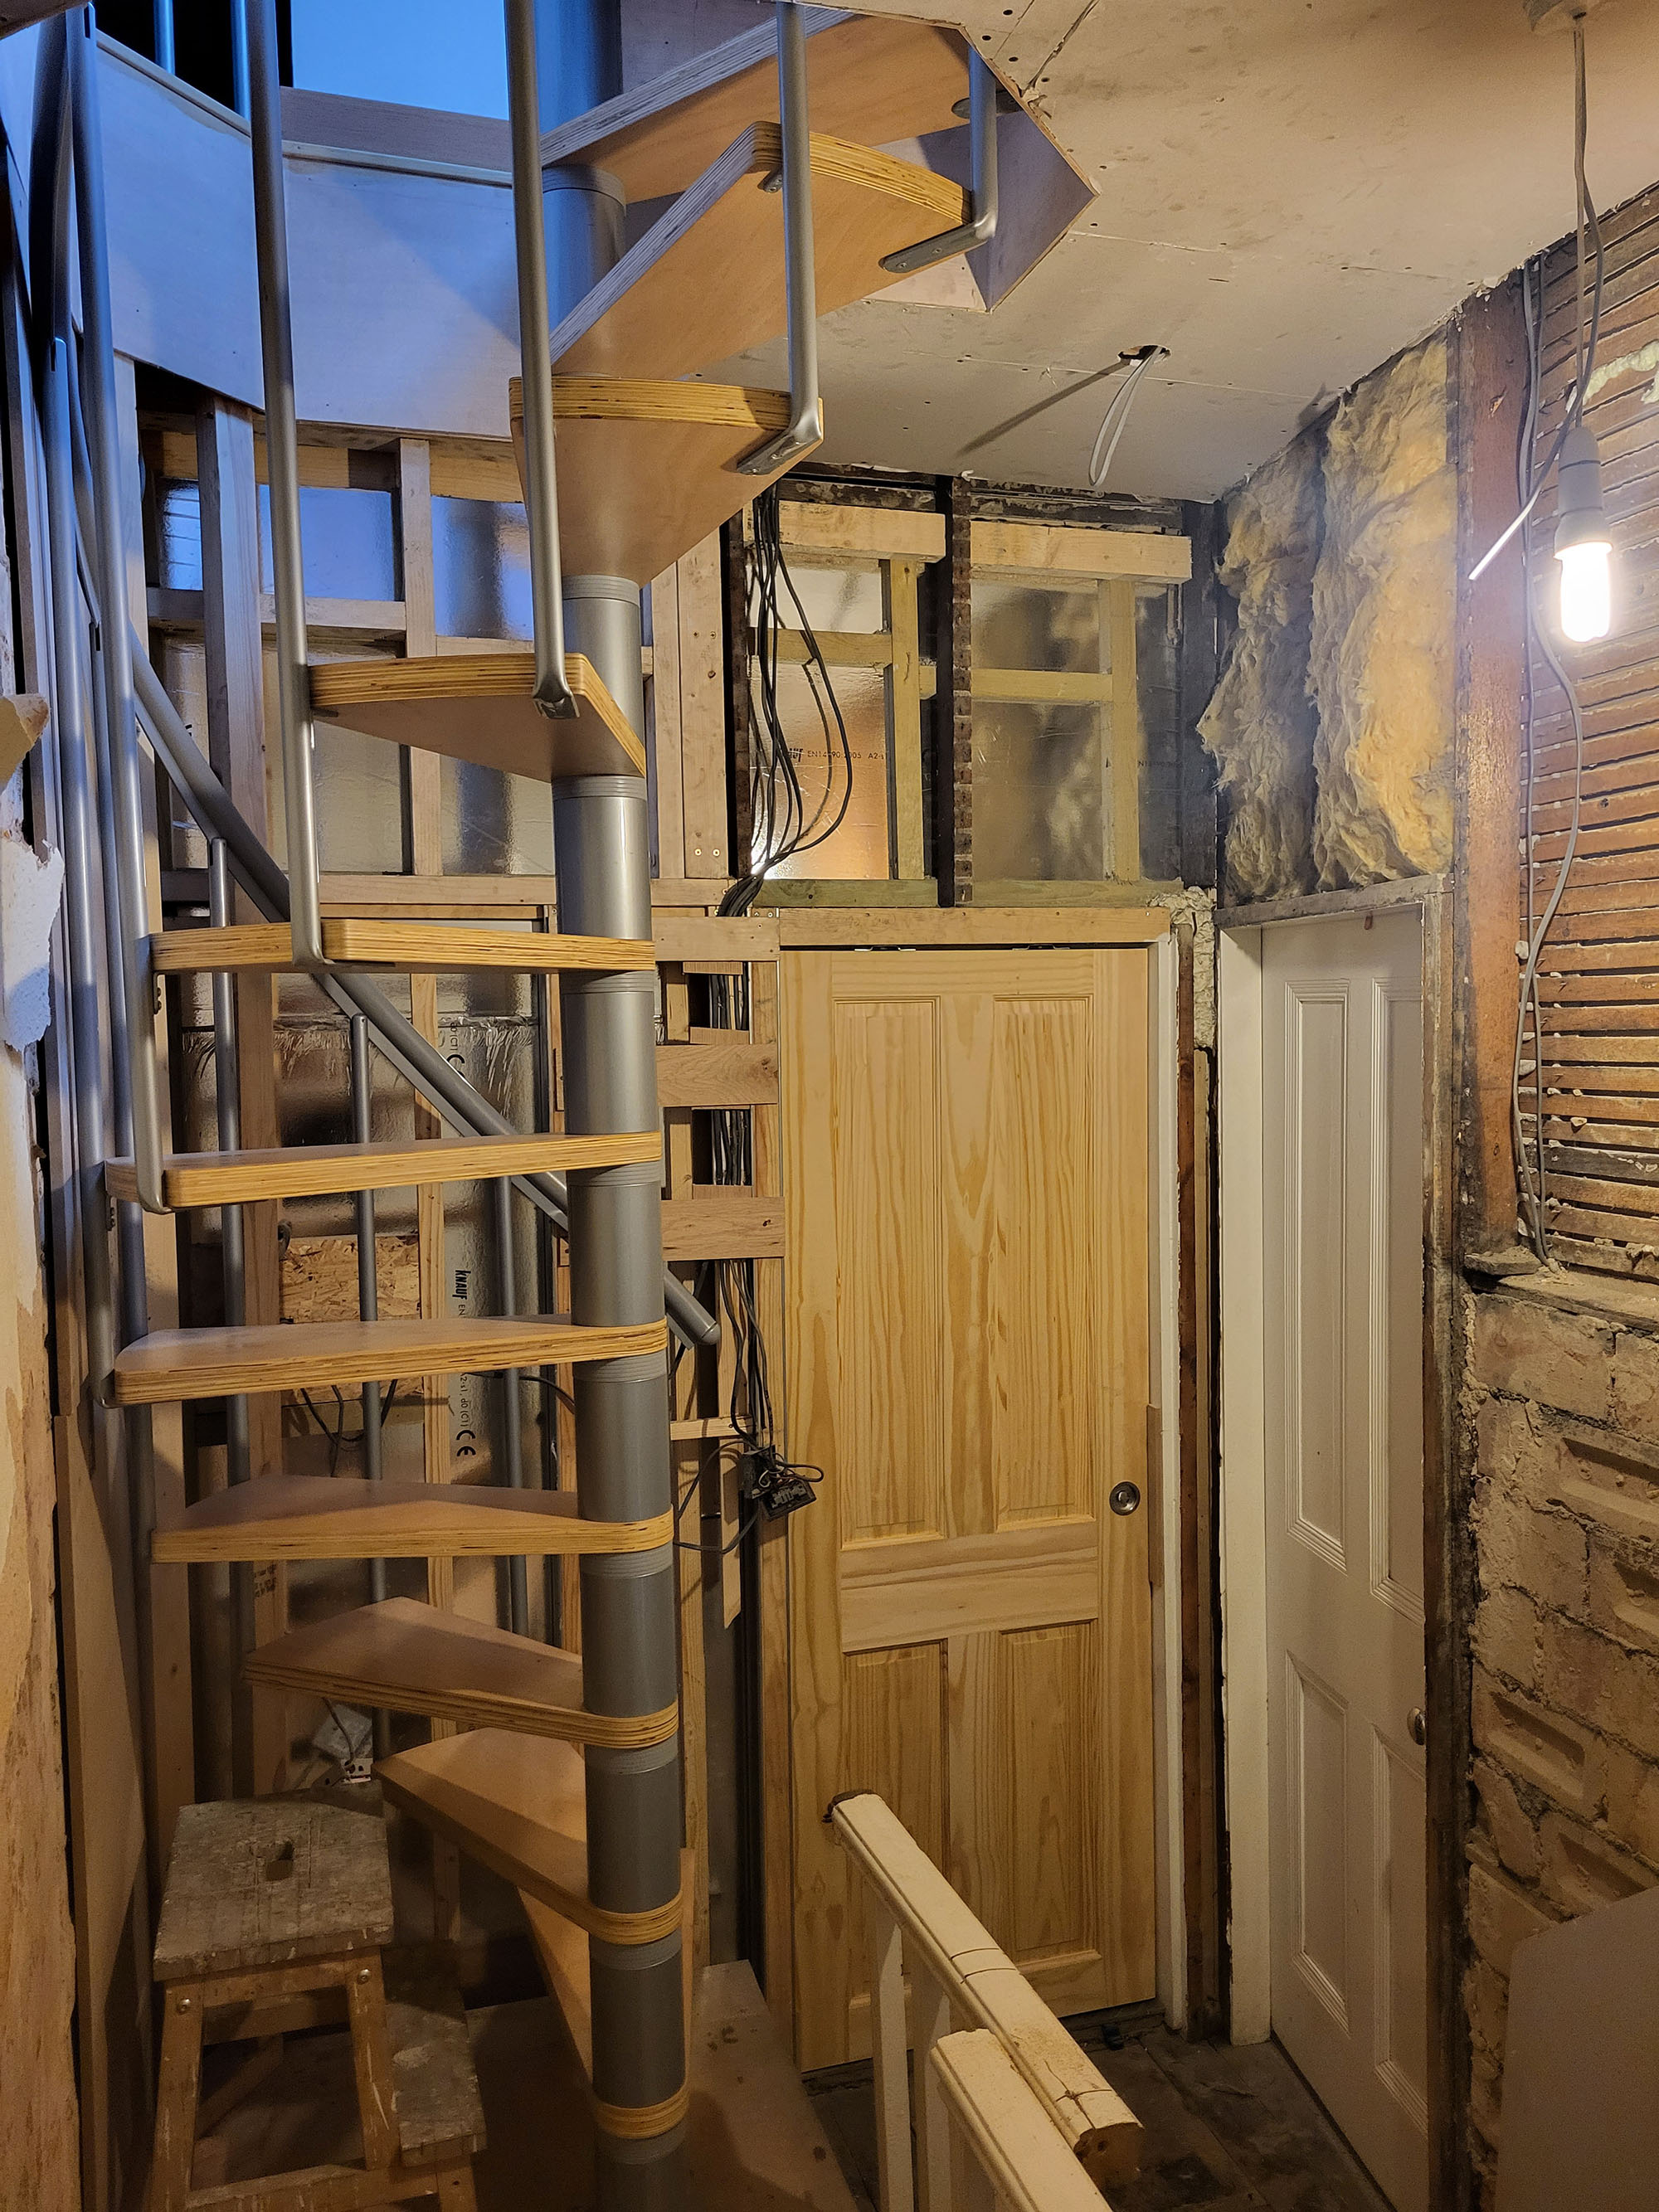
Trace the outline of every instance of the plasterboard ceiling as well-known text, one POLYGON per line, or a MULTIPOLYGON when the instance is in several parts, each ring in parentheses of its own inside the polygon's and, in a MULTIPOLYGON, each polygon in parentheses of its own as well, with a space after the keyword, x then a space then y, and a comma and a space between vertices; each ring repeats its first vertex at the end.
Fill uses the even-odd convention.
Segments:
MULTIPOLYGON (((1171 350, 1143 384, 1109 488, 1146 496, 1215 497, 1267 458, 1339 391, 1439 323, 1459 301, 1565 233, 1571 222, 1570 39, 1528 28, 1522 0, 959 0, 955 10, 864 0, 864 11, 951 20, 994 62, 1097 187, 1099 198, 1015 293, 992 313, 877 298, 826 319, 821 339, 829 459, 1080 487, 1118 354, 1157 341, 1171 350)), ((1659 178, 1659 0, 1604 0, 1587 22, 1590 106, 1589 180, 1600 206, 1615 206, 1659 178)), ((727 365, 750 380, 784 380, 781 344, 727 365)))

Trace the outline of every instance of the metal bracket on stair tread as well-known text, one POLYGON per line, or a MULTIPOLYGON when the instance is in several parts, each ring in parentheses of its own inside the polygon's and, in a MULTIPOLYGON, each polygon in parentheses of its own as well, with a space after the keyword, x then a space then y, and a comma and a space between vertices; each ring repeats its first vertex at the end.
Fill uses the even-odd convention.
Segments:
POLYGON ((522 376, 525 387, 524 471, 537 665, 534 699, 538 711, 550 717, 572 720, 579 712, 566 668, 551 379, 550 311, 539 145, 539 120, 535 104, 537 30, 533 0, 507 0, 506 17, 515 246, 522 376))
POLYGON ((970 217, 965 223, 884 257, 881 266, 890 273, 905 276, 988 243, 996 233, 999 209, 997 118, 1001 88, 986 61, 975 52, 969 56, 969 127, 971 154, 970 217))
POLYGON ((817 447, 823 437, 817 339, 810 130, 805 35, 800 8, 793 0, 776 0, 780 117, 791 406, 790 423, 779 435, 736 464, 739 473, 771 477, 817 447))

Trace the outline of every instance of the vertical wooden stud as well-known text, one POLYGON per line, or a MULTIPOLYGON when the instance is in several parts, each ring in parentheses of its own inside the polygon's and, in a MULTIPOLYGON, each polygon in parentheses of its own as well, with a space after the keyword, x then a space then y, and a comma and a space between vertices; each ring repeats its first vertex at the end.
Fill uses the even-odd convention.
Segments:
MULTIPOLYGON (((709 1938, 706 1699, 702 1609, 703 1561, 699 1553, 684 1549, 678 1555, 680 1611, 681 1719, 686 1846, 695 1859, 694 1959, 698 1967, 708 1963, 709 1938)), ((690 1109, 673 1109, 665 1113, 665 1158, 669 1199, 684 1194, 693 1180, 690 1109)), ((687 1501, 686 1488, 701 1492, 708 1451, 687 1447, 674 1454, 677 1505, 685 1504, 678 1528, 689 1543, 703 1540, 699 1501, 687 1501)), ((684 1043, 690 1036, 689 991, 683 968, 665 963, 662 971, 662 1000, 666 1041, 684 1043)), ((689 1353, 681 1359, 671 1411, 675 1419, 691 1418, 700 1411, 697 1359, 689 1353)))
POLYGON ((947 520, 947 556, 939 623, 939 690, 934 726, 939 733, 934 784, 935 865, 942 906, 970 903, 973 883, 972 715, 971 678, 971 518, 969 489, 963 478, 945 479, 942 489, 947 520))
POLYGON ((682 755, 685 875, 690 879, 726 878, 732 870, 728 820, 726 722, 726 681, 720 540, 716 532, 678 562, 682 755))
POLYGON ((681 678, 678 570, 671 566, 650 586, 653 642, 653 744, 658 838, 658 872, 660 879, 680 880, 685 877, 685 831, 682 775, 681 678))
POLYGON ((753 508, 745 507, 724 526, 721 535, 727 647, 726 672, 727 726, 731 734, 730 775, 733 835, 732 872, 735 878, 755 870, 753 758, 750 695, 751 642, 749 545, 753 508))
POLYGON ((413 659, 432 655, 437 649, 430 449, 425 439, 400 438, 398 449, 402 585, 405 619, 405 655, 413 659))
MULTIPOLYGON (((426 441, 405 438, 398 443, 399 497, 406 656, 422 657, 436 652, 435 586, 433 550, 430 449, 426 441)), ((438 756, 411 750, 409 757, 409 849, 412 873, 436 878, 443 871, 441 763, 438 756)), ((417 1189, 416 1216, 420 1310, 423 1317, 439 1318, 447 1310, 443 1187, 424 1184, 417 1189)), ((447 1482, 453 1474, 447 1382, 443 1377, 426 1377, 422 1382, 423 1473, 428 1481, 447 1482)), ((434 1936, 453 1941, 459 1930, 459 1854, 442 1838, 433 1838, 434 1936)), ((439 1042, 437 978, 432 975, 410 977, 411 1018, 419 1032, 434 1045, 439 1042)), ((427 1561, 428 1601, 448 1610, 453 1601, 453 1562, 445 1557, 427 1561)), ((439 1135, 444 1125, 429 1102, 416 1095, 414 1127, 417 1138, 439 1135)), ((434 1738, 453 1733, 453 1724, 438 1720, 431 1726, 434 1738)))
POLYGON ((1140 880, 1139 781, 1143 740, 1139 711, 1136 666, 1136 589, 1133 580, 1117 580, 1103 587, 1103 598, 1109 602, 1112 690, 1109 756, 1112 801, 1113 842, 1106 864, 1117 880, 1131 882, 1140 880))
MULTIPOLYGON (((152 1885, 158 1887, 177 1810, 195 1798, 188 1570, 150 1565, 149 1576, 150 1649, 140 1660, 149 1668, 152 1740, 148 1747, 149 1819, 147 1831, 152 1885)), ((122 483, 122 520, 131 617, 142 641, 148 639, 147 596, 142 526, 141 472, 134 363, 118 355, 115 363, 122 483)), ((144 1215, 142 1230, 150 1327, 158 1330, 178 1327, 180 1318, 178 1224, 168 1216, 144 1215)), ((155 1508, 158 1519, 174 1516, 186 1503, 183 1412, 178 1406, 156 1406, 150 1415, 155 1508)), ((143 777, 149 928, 160 931, 160 842, 170 833, 157 819, 155 777, 143 777)), ((157 1075, 162 1147, 170 1145, 170 1024, 158 1023, 157 1075)), ((148 1010, 134 1010, 132 1021, 148 1018, 148 1010)))
POLYGON ((921 662, 917 590, 921 563, 895 559, 883 563, 884 609, 892 657, 886 684, 891 786, 891 854, 895 877, 901 880, 920 880, 926 876, 923 842, 921 662))
MULTIPOLYGON (((768 2005, 781 2033, 793 2041, 793 1785, 790 1752, 789 1579, 789 1522, 763 1516, 758 1531, 761 1666, 761 1739, 765 1985, 768 2005)), ((756 1261, 756 1310, 768 1352, 774 1405, 787 1423, 784 1325, 784 1261, 775 1259, 756 1261)), ((754 1188, 758 1195, 778 1195, 781 1189, 780 1109, 769 1105, 752 1109, 754 1188)), ((779 967, 772 961, 750 965, 751 1042, 776 1049, 779 1039, 779 967)))
MULTIPOLYGON (((204 397, 198 410, 197 435, 209 759, 246 821, 262 842, 267 836, 259 518, 252 415, 216 397, 204 397)), ((281 1141, 276 1080, 276 978, 248 972, 234 979, 240 1134, 248 1148, 273 1148, 281 1141)), ((244 1206, 244 1306, 250 1326, 270 1326, 281 1322, 280 1203, 268 1200, 244 1206)), ((252 1776, 257 1787, 281 1789, 289 1777, 289 1702, 281 1692, 261 1688, 251 1693, 252 1776)), ((254 1477, 283 1472, 282 1395, 266 1392, 248 1399, 250 1466, 254 1477)), ((262 1644, 287 1632, 287 1566, 270 1562, 252 1573, 254 1640, 262 1644)), ((238 922, 259 919, 245 891, 236 890, 233 913, 238 922)))

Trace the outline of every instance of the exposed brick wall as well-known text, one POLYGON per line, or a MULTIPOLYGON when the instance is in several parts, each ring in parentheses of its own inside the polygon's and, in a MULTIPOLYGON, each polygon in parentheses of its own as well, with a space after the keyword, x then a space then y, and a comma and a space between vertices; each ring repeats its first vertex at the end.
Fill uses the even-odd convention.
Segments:
POLYGON ((1659 1882, 1659 1301, 1650 1325, 1567 1309, 1516 1286, 1476 1298, 1470 1319, 1469 1411, 1475 1433, 1474 1531, 1480 1590, 1473 1628, 1475 1825, 1469 1846, 1471 1957, 1464 1992, 1473 2044, 1474 2149, 1489 2197, 1498 2131, 1508 1977, 1516 1944, 1541 1928, 1659 1882))

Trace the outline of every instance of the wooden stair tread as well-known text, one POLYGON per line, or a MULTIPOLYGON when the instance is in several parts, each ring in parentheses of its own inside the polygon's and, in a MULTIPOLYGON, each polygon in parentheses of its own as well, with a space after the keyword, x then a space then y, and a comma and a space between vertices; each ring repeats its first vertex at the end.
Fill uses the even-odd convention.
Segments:
POLYGON ((518 1893, 544 1980, 558 2010, 575 2058, 591 2087, 592 2069, 592 2036, 588 1937, 582 1929, 526 1891, 518 1893))
MULTIPOLYGON (((781 164, 781 135, 776 123, 757 123, 741 133, 589 293, 552 334, 552 359, 559 372, 633 377, 677 377, 738 355, 782 333, 787 319, 781 193, 763 189, 781 164)), ((821 316, 900 281, 882 268, 882 257, 963 222, 966 195, 953 181, 888 155, 814 131, 811 139, 817 310, 821 316)))
POLYGON ((271 1474, 213 1493, 156 1528, 152 1556, 161 1564, 314 1559, 540 1556, 652 1549, 670 1540, 669 1514, 640 1522, 608 1522, 581 1519, 574 1491, 526 1491, 477 1485, 271 1474))
POLYGON ((517 1735, 496 1729, 480 1729, 396 1753, 377 1763, 375 1771, 390 1801, 434 1828, 519 1888, 581 1925, 588 1925, 583 1762, 578 1747, 554 1739, 517 1735))
MULTIPOLYGON (((571 970, 643 970, 654 965, 653 948, 644 942, 453 924, 338 916, 324 918, 322 930, 325 960, 339 965, 382 967, 410 973, 451 973, 487 969, 527 972, 571 970)), ((150 939, 152 966, 158 974, 227 969, 283 970, 295 969, 290 930, 285 922, 166 931, 150 939)))
MULTIPOLYGON (((622 574, 644 586, 784 473, 740 475, 735 465, 788 425, 791 404, 787 392, 690 381, 555 374, 552 391, 557 430, 562 557, 565 573, 622 574)), ((514 378, 509 386, 509 410, 522 475, 520 383, 514 378)))
MULTIPOLYGON (((543 135, 543 163, 582 161, 617 175, 630 204, 684 191, 756 118, 778 121, 775 32, 769 21, 543 135)), ((807 52, 811 121, 821 131, 881 146, 958 127, 953 106, 967 92, 966 53, 958 34, 930 24, 881 16, 854 17, 813 30, 809 15, 807 52)))
POLYGON ((576 1655, 410 1599, 393 1598, 299 1628, 250 1651, 244 1663, 247 1679, 377 1707, 447 1719, 468 1726, 496 1726, 527 1734, 626 1748, 663 1741, 678 1724, 675 1707, 652 1717, 622 1718, 583 1711, 582 1662, 576 1655))
POLYGON ((311 671, 312 705, 318 714, 386 740, 538 779, 592 775, 645 775, 644 744, 584 656, 567 654, 565 675, 580 708, 574 720, 544 714, 534 698, 535 654, 525 652, 447 654, 403 659, 343 660, 316 665, 311 671))
POLYGON ((377 1948, 392 1941, 392 1910, 385 1824, 353 1808, 305 1800, 265 1798, 192 1804, 181 1808, 174 1831, 154 1955, 154 1978, 163 1982, 290 1964, 320 1956, 377 1948))
MULTIPOLYGON (((515 1134, 428 1139, 398 1144, 338 1144, 166 1155, 161 1190, 167 1205, 176 1209, 310 1195, 338 1194, 651 1162, 660 1157, 660 1135, 652 1133, 617 1135, 515 1134)), ((136 1172, 130 1158, 106 1162, 106 1181, 112 1198, 137 1201, 136 1172)))
POLYGON ((665 1322, 586 1328, 556 1319, 504 1317, 355 1321, 158 1331, 136 1340, 116 1355, 112 1396, 118 1405, 155 1404, 285 1389, 316 1388, 461 1372, 478 1372, 631 1356, 666 1347, 665 1322))
MULTIPOLYGON (((590 1957, 586 1936, 579 1926, 525 1891, 519 1895, 546 1986, 560 2015, 573 2057, 591 2094, 592 2067, 592 2039, 590 1957)), ((684 2021, 688 2066, 691 2057, 695 1989, 695 1921, 697 1889, 696 1852, 684 1847, 680 1853, 682 1960, 684 2021)))
POLYGON ((434 1943, 394 1948, 382 1956, 388 2033, 392 2051, 394 2106, 402 2159, 410 2166, 445 2154, 472 2155, 485 2148, 485 2122, 465 2011, 449 1946, 434 1943))

